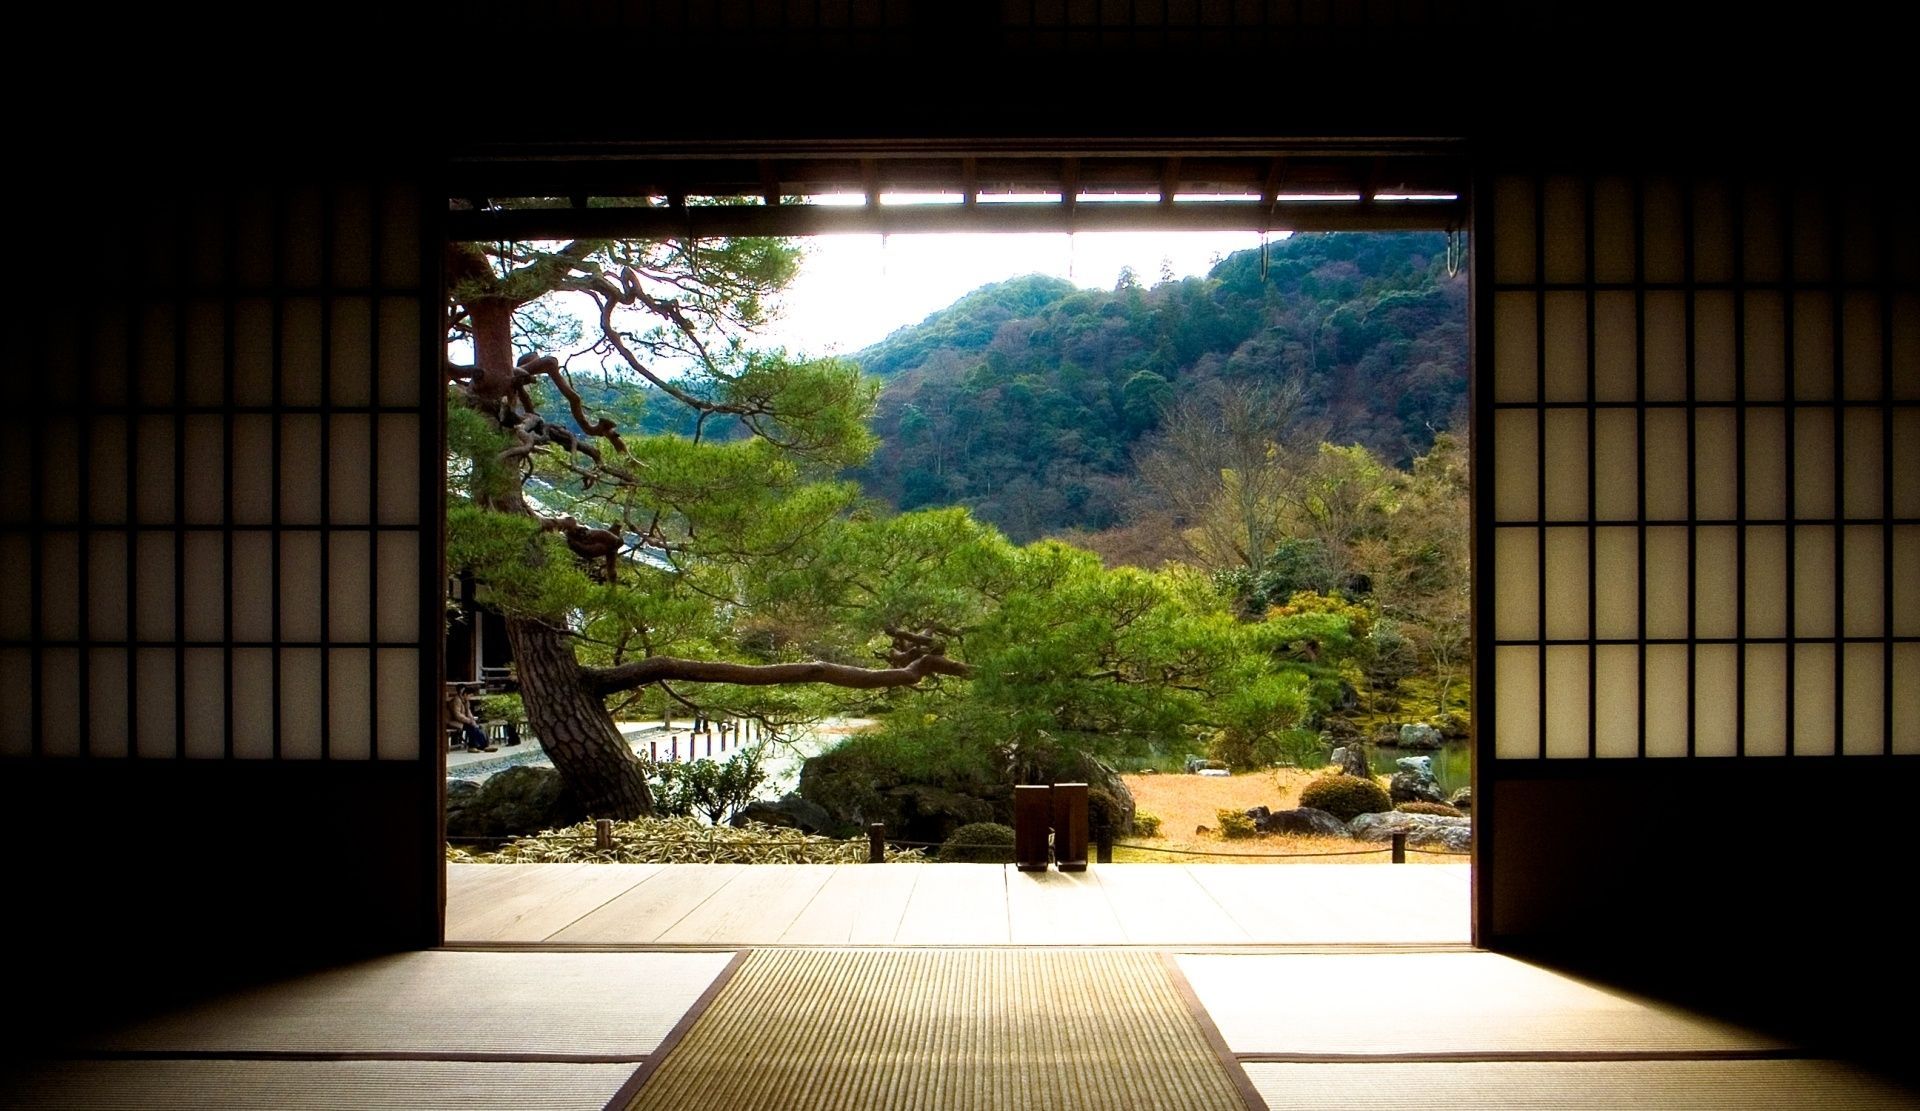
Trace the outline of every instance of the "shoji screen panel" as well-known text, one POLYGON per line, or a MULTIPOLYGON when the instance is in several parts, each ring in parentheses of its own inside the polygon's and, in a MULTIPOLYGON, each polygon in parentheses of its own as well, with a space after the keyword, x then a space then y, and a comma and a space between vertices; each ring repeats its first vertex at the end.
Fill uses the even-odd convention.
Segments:
POLYGON ((1531 175, 1495 179, 1491 204, 1491 356, 1482 416, 1493 472, 1485 489, 1490 543, 1493 756, 1502 760, 1920 754, 1920 609, 1914 596, 1920 558, 1920 294, 1914 218, 1890 194, 1849 182, 1785 182, 1723 177, 1614 177, 1531 175))
POLYGON ((75 235, 105 278, 35 321, 40 349, 28 404, 9 421, 0 506, 0 756, 111 759, 408 761, 433 759, 438 444, 432 347, 437 307, 417 188, 363 183, 169 199, 148 213, 75 235))

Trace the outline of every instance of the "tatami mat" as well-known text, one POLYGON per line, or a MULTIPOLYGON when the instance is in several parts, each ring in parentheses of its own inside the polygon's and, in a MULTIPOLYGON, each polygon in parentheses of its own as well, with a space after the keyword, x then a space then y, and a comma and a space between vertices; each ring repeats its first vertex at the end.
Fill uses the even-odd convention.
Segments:
POLYGON ((1510 958, 1482 952, 1327 955, 1187 955, 1177 960, 1231 1049, 1238 1054, 1356 1055, 1429 1053, 1598 1052, 1630 1053, 1747 1051, 1778 1048, 1780 1043, 1702 1016, 1601 988, 1510 958))
POLYGON ((633 1071, 633 1065, 418 1061, 287 1061, 143 1060, 139 1061, 60 1061, 37 1066, 15 1085, 0 1084, 0 1105, 56 1111, 119 1111, 126 1108, 147 1111, 259 1111, 263 1109, 377 1109, 399 1111, 458 1108, 462 1111, 600 1111, 633 1071))
POLYGON ((484 1054, 636 1058, 652 1051, 732 957, 730 953, 559 953, 430 951, 398 955, 351 965, 218 999, 92 1041, 89 1048, 117 1051, 224 1053, 294 1052, 480 1055, 484 1054))
POLYGON ((679 1043, 665 1051, 630 1106, 637 1109, 687 1108, 772 1109, 966 1108, 971 1109, 1077 1108, 1238 1109, 1246 1106, 1229 1068, 1157 953, 1111 950, 784 950, 753 951, 679 1043))
POLYGON ((1362 1108, 1380 1111, 1623 1111, 1797 1111, 1910 1111, 1920 1104, 1920 1092, 1903 1090, 1851 1066, 1824 1060, 1722 1060, 1709 1061, 1248 1064, 1245 1069, 1272 1111, 1326 1111, 1331 1108, 1362 1108))

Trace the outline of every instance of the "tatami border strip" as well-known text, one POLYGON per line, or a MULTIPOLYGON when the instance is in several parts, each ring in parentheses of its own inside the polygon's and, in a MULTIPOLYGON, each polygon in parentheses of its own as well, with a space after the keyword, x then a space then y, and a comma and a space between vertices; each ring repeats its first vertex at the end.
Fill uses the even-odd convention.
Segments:
POLYGON ((1754 1049, 1610 1051, 1486 1051, 1355 1053, 1237 1053, 1234 1057, 1243 1064, 1377 1064, 1426 1063, 1490 1063, 1663 1062, 1821 1059, 1821 1055, 1794 1048, 1758 1048, 1754 1049))
POLYGON ((645 1060, 607 1102, 605 1111, 622 1111, 632 1103, 647 1080, 710 1007, 751 953, 751 948, 737 951, 709 985, 645 1060))
POLYGON ((411 1050, 406 1051, 242 1050, 63 1050, 44 1054, 43 1060, 110 1061, 272 1061, 295 1062, 428 1062, 534 1064, 639 1064, 650 1059, 646 1054, 592 1054, 411 1050))
POLYGON ((1208 1043, 1212 1047, 1249 1111, 1268 1111, 1268 1105, 1253 1084, 1238 1058, 1232 1051, 1181 969, 1173 952, 1162 950, 1158 955, 1169 981, 1181 998, 1208 1043))

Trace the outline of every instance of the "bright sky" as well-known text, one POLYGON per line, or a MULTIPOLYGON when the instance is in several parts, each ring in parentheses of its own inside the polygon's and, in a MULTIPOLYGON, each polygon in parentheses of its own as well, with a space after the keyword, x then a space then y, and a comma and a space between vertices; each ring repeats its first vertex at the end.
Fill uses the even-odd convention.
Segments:
POLYGON ((807 355, 852 354, 900 327, 915 323, 979 286, 1031 273, 1054 275, 1088 288, 1113 288, 1122 266, 1131 266, 1144 287, 1159 282, 1164 260, 1176 278, 1206 273, 1220 256, 1260 245, 1259 232, 1086 232, 1074 234, 858 234, 818 236, 803 240, 806 252, 797 278, 780 300, 780 314, 762 334, 767 341, 807 355))

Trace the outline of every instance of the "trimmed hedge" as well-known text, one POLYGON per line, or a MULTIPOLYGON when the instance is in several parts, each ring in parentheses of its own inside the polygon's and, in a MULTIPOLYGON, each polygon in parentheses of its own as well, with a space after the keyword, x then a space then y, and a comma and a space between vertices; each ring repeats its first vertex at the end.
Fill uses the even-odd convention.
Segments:
POLYGON ((1011 827, 996 823, 973 823, 959 827, 941 846, 938 855, 939 862, 980 863, 1010 863, 1014 861, 1015 832, 1011 827))
POLYGON ((1394 806, 1387 789, 1373 779, 1342 775, 1330 775, 1316 778, 1302 790, 1299 805, 1325 811, 1348 823, 1360 814, 1392 811, 1394 806))

